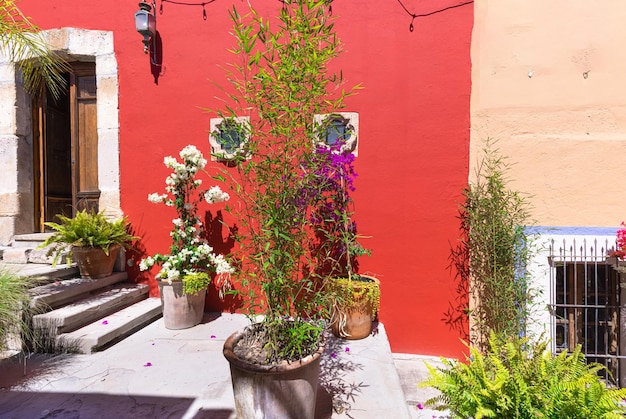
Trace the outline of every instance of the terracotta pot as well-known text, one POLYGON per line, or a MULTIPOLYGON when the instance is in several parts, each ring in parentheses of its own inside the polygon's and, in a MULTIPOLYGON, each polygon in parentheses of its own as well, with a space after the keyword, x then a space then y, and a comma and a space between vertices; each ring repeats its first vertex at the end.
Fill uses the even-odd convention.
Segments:
MULTIPOLYGON (((349 340, 358 340, 363 339, 370 335, 372 328, 372 315, 373 309, 372 302, 365 299, 359 298, 362 293, 362 288, 359 281, 352 281, 354 305, 349 308, 343 307, 339 304, 334 304, 331 310, 331 330, 334 335, 341 338, 349 340)), ((362 276, 371 280, 379 287, 379 280, 373 277, 362 275, 362 276)), ((341 286, 339 283, 332 286, 341 286)))
POLYGON ((89 247, 72 247, 71 252, 72 250, 73 259, 76 261, 81 277, 94 279, 106 277, 111 275, 113 270, 114 265, 122 245, 113 245, 109 247, 109 254, 107 255, 101 248, 89 247))
POLYGON ((190 328, 200 323, 203 317, 206 293, 206 289, 201 291, 196 294, 183 294, 183 282, 177 279, 170 284, 166 281, 158 281, 164 322, 166 328, 174 330, 190 328))
POLYGON ((323 343, 316 353, 296 362, 284 362, 277 366, 252 364, 236 356, 233 349, 244 334, 240 331, 231 335, 224 344, 223 353, 230 364, 230 368, 237 415, 237 419, 259 419, 270 418, 293 419, 314 419, 321 357, 324 349, 323 343))

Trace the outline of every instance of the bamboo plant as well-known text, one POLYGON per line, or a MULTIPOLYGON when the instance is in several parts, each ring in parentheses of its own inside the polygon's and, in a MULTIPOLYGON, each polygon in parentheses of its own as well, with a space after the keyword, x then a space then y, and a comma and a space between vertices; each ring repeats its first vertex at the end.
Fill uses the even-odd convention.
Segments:
POLYGON ((341 53, 341 47, 325 0, 285 0, 276 23, 266 19, 253 8, 244 16, 234 7, 231 14, 236 45, 232 50, 236 58, 228 77, 234 86, 236 94, 231 95, 232 105, 218 114, 227 118, 235 118, 240 111, 250 117, 242 152, 234 162, 233 193, 243 205, 231 208, 240 224, 236 236, 243 256, 236 293, 247 303, 250 315, 263 313, 263 321, 252 329, 264 349, 265 361, 269 363, 302 358, 316 351, 321 343, 323 324, 318 321, 328 305, 328 296, 320 283, 311 249, 312 230, 307 217, 313 198, 300 194, 307 180, 306 163, 312 159, 318 131, 312 115, 329 113, 344 106, 344 99, 352 92, 342 90, 342 74, 329 71, 328 64, 341 53))

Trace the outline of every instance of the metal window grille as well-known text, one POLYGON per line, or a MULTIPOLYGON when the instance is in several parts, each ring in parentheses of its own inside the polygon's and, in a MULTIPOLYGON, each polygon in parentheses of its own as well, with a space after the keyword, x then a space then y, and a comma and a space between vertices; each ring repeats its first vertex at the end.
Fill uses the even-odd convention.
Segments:
POLYGON ((626 285, 620 288, 620 277, 626 275, 618 272, 616 260, 606 257, 614 244, 606 240, 603 244, 595 240, 590 244, 584 239, 580 245, 575 242, 558 244, 553 240, 550 245, 549 254, 550 268, 550 303, 552 342, 553 354, 565 351, 571 352, 579 344, 588 362, 596 362, 604 365, 608 370, 601 373, 608 383, 626 388, 626 334, 622 320, 626 320, 626 313, 620 304, 620 299, 626 301, 626 285))

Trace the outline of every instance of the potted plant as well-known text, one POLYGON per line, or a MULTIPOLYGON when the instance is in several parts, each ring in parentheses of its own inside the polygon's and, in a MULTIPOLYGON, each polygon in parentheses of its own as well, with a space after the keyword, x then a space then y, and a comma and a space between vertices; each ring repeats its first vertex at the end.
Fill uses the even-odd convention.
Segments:
POLYGON ((53 266, 65 253, 68 265, 75 259, 79 269, 81 277, 95 279, 111 275, 118 253, 122 247, 129 248, 132 241, 137 238, 129 233, 129 225, 125 217, 115 220, 111 220, 104 215, 104 211, 99 212, 83 210, 76 213, 75 217, 71 218, 61 215, 57 215, 61 223, 45 222, 46 226, 56 231, 54 234, 46 239, 40 248, 49 246, 48 255, 53 255, 53 266))
POLYGON ((207 243, 201 220, 198 215, 199 205, 202 201, 209 203, 225 202, 230 197, 216 185, 205 191, 199 189, 202 183, 201 179, 196 179, 197 173, 205 168, 206 160, 201 153, 194 145, 188 145, 179 152, 182 162, 171 156, 164 157, 164 165, 173 171, 166 179, 166 194, 153 193, 148 195, 148 200, 153 203, 173 207, 177 213, 177 218, 173 219, 173 227, 170 234, 172 241, 169 253, 149 256, 140 261, 140 270, 147 271, 157 264, 161 269, 156 276, 158 282, 163 309, 163 316, 166 329, 181 329, 195 326, 201 321, 204 309, 206 290, 212 279, 209 274, 215 273, 219 284, 228 283, 232 268, 222 255, 214 253, 213 248, 207 243))
MULTIPOLYGON (((378 279, 371 276, 358 274, 358 257, 372 254, 360 244, 356 224, 353 219, 354 205, 350 192, 355 190, 353 182, 357 175, 353 166, 354 154, 346 148, 344 138, 339 138, 335 144, 317 146, 311 158, 305 165, 308 176, 303 193, 313 199, 309 218, 316 238, 314 250, 317 260, 319 273, 329 278, 325 285, 332 298, 331 319, 331 329, 336 336, 352 340, 365 338, 371 333, 372 323, 378 312, 380 304, 380 284, 378 279)), ((321 126, 325 131, 328 127, 321 126)))
POLYGON ((312 158, 316 134, 313 115, 342 107, 346 93, 341 91, 334 97, 330 92, 342 82, 340 75, 330 73, 326 64, 340 53, 340 44, 335 34, 326 1, 310 0, 285 0, 280 10, 276 27, 252 8, 244 17, 235 8, 231 13, 236 41, 233 51, 238 58, 229 77, 236 90, 228 117, 235 119, 237 109, 250 118, 246 127, 248 139, 233 163, 233 189, 242 205, 235 213, 240 224, 237 235, 242 262, 236 293, 245 295, 253 325, 227 338, 223 352, 230 364, 238 418, 252 418, 262 411, 263 417, 314 418, 320 358, 323 351, 323 315, 328 303, 328 294, 323 288, 312 251, 313 231, 307 217, 313 198, 301 193, 307 177, 304 163, 312 158))

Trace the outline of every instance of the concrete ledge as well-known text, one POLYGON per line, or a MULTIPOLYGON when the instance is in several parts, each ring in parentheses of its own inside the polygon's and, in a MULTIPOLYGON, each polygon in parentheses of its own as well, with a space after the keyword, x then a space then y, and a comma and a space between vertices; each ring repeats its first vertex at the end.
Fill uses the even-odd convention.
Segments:
POLYGON ((5 250, 11 249, 11 247, 10 246, 6 246, 0 245, 0 260, 2 260, 3 254, 5 250))
POLYGON ((327 340, 327 345, 322 363, 321 388, 330 394, 334 410, 331 417, 344 418, 410 418, 410 416, 398 374, 395 367, 384 325, 379 322, 371 335, 364 339, 358 340, 348 340, 340 339, 330 335, 327 340))

